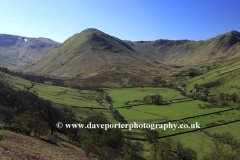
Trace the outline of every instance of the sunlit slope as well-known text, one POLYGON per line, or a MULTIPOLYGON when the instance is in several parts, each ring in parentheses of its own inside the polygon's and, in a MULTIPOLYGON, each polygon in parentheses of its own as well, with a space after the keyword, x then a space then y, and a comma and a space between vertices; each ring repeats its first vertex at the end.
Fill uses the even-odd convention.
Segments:
POLYGON ((29 81, 16 76, 13 76, 5 73, 1 71, 0 72, 0 83, 4 83, 6 85, 12 86, 10 87, 16 90, 27 90, 27 88, 32 86, 32 83, 29 81))
POLYGON ((149 73, 157 69, 152 61, 140 55, 136 52, 129 46, 121 40, 106 34, 98 30, 94 29, 87 29, 82 32, 73 36, 68 39, 60 46, 37 62, 37 63, 25 71, 31 73, 45 75, 50 75, 62 77, 75 77, 80 75, 85 78, 109 71, 121 73, 127 73, 140 74, 149 73))
POLYGON ((205 73, 194 78, 189 80, 190 84, 187 87, 187 89, 192 89, 194 88, 194 84, 201 84, 211 82, 219 81, 222 83, 218 86, 214 87, 210 87, 211 93, 216 94, 223 93, 227 93, 231 94, 235 92, 239 95, 240 91, 240 58, 235 58, 235 59, 220 63, 218 64, 220 65, 215 68, 207 71, 205 73))
POLYGON ((226 33, 204 41, 177 40, 167 40, 161 39, 154 41, 136 41, 138 42, 124 41, 128 44, 133 48, 140 54, 148 58, 159 62, 176 63, 196 63, 204 61, 209 61, 220 58, 232 58, 240 56, 240 33, 236 31, 233 31, 226 33))

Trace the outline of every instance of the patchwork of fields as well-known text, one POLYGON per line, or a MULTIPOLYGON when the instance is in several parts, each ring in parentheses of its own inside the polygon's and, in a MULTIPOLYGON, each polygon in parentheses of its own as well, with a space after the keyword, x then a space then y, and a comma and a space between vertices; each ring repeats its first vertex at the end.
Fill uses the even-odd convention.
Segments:
MULTIPOLYGON (((210 105, 210 103, 197 100, 193 100, 185 97, 179 92, 173 89, 166 88, 144 87, 138 87, 136 88, 103 88, 106 93, 113 98, 113 109, 118 110, 128 123, 132 123, 136 122, 137 124, 148 123, 152 124, 157 123, 168 123, 169 120, 174 124, 193 124, 197 122, 199 123, 201 128, 238 120, 240 119, 240 111, 236 109, 232 109, 229 107, 210 108, 200 109, 198 104, 205 105, 210 105), (170 100, 173 102, 162 105, 148 104, 142 104, 143 97, 147 95, 154 95, 158 94, 162 95, 164 101, 170 100)), ((54 106, 62 108, 67 107, 73 111, 76 115, 76 117, 79 121, 95 113, 101 113, 105 115, 110 123, 120 123, 114 119, 109 109, 109 104, 104 101, 101 105, 95 101, 95 98, 99 96, 99 92, 87 90, 80 90, 46 84, 35 83, 34 87, 29 90, 45 99, 50 100, 54 106)), ((157 129, 161 136, 167 136, 175 141, 180 141, 185 147, 194 149, 198 154, 198 158, 201 159, 207 154, 211 152, 211 147, 213 144, 212 140, 213 138, 199 131, 170 136, 173 134, 193 130, 191 129, 178 129, 174 130, 170 129, 165 130, 161 129, 157 129)), ((235 138, 240 139, 239 133, 240 129, 240 122, 236 122, 220 126, 205 129, 203 130, 211 134, 216 133, 220 134, 228 131, 233 134, 235 138)), ((4 77, 10 85, 15 85, 16 88, 23 89, 32 85, 31 82, 12 76, 4 77)), ((145 138, 142 129, 132 129, 131 131, 135 138, 145 138)), ((152 145, 146 141, 143 141, 145 151, 144 155, 149 155, 149 147, 152 145)), ((160 138, 159 140, 168 139, 166 138, 160 138)), ((125 133, 129 129, 124 129, 125 133)))
MULTIPOLYGON (((159 123, 166 123, 169 121, 173 121, 170 123, 180 125, 181 123, 186 124, 193 124, 197 122, 199 123, 201 128, 222 124, 240 119, 240 111, 237 109, 232 109, 228 107, 210 108, 200 109, 198 104, 205 105, 210 105, 210 103, 197 100, 186 101, 190 99, 184 99, 185 97, 179 92, 168 88, 141 87, 137 88, 127 88, 115 89, 105 88, 105 90, 108 94, 113 100, 113 108, 119 111, 122 116, 130 123, 136 122, 137 124, 150 123, 148 124, 159 123), (172 100, 173 102, 164 105, 146 104, 142 104, 141 102, 144 96, 149 95, 153 95, 158 94, 162 95, 163 100, 172 100), (174 99, 182 99, 180 103, 175 103, 174 99), (181 122, 177 121, 183 119, 181 122), (127 104, 126 102, 131 102, 127 104)), ((211 146, 213 146, 212 138, 200 131, 196 131, 178 135, 170 136, 171 139, 182 142, 186 147, 191 148, 197 151, 199 160, 203 158, 203 156, 211 152, 211 146)), ((210 134, 217 133, 229 132, 234 133, 235 138, 240 138, 237 133, 240 131, 239 127, 234 126, 239 126, 240 122, 232 123, 203 130, 209 132, 210 134)), ((165 130, 161 129, 157 129, 161 136, 159 137, 189 131, 193 129, 178 129, 174 130, 170 129, 165 130)), ((131 132, 135 133, 135 138, 144 138, 144 136, 141 129, 132 129, 131 132)), ((147 142, 143 142, 146 149, 149 148, 149 144, 147 142)))

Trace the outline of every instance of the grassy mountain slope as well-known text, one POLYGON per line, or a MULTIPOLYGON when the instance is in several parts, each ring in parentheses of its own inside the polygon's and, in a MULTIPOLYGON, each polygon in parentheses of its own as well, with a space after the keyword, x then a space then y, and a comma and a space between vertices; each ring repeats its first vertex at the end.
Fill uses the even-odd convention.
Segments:
POLYGON ((0 64, 12 70, 20 70, 24 68, 25 66, 30 65, 38 60, 44 56, 48 53, 56 48, 60 45, 60 43, 44 38, 31 38, 19 36, 9 35, 5 34, 1 34, 0 37, 0 64))
POLYGON ((205 70, 202 74, 186 81, 190 84, 187 87, 187 89, 192 89, 194 88, 194 84, 202 84, 212 82, 220 81, 222 83, 218 86, 212 87, 210 89, 210 93, 213 94, 225 93, 232 94, 235 92, 239 97, 240 95, 240 91, 239 93, 240 87, 240 58, 236 58, 231 60, 220 63, 215 67, 214 68, 209 70, 205 70))
POLYGON ((145 76, 156 72, 157 68, 154 63, 150 60, 140 55, 133 49, 121 40, 106 34, 98 30, 94 29, 87 29, 82 32, 73 36, 68 39, 60 46, 37 62, 37 63, 26 70, 26 72, 37 74, 45 75, 49 75, 61 77, 78 77, 85 78, 107 72, 127 73, 141 75, 145 76))
POLYGON ((165 40, 161 39, 154 41, 136 41, 138 42, 124 41, 134 49, 140 54, 147 58, 161 62, 172 63, 193 63, 204 61, 209 61, 221 58, 227 58, 227 59, 236 57, 240 57, 240 33, 236 31, 233 31, 226 33, 204 41, 200 41, 178 40, 165 40))

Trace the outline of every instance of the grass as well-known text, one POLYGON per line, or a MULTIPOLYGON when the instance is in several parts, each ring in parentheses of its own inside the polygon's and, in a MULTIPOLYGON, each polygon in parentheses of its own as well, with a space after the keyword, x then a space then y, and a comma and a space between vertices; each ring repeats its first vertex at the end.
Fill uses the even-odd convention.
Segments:
POLYGON ((38 83, 34 85, 33 89, 30 90, 31 92, 36 91, 37 94, 41 97, 47 100, 49 100, 55 103, 58 103, 70 106, 83 107, 88 107, 92 108, 97 107, 101 107, 100 104, 93 100, 91 100, 91 97, 97 97, 99 94, 97 92, 89 91, 78 91, 77 89, 73 89, 64 87, 54 86, 43 84, 38 83), (90 99, 89 97, 90 95, 90 99))
POLYGON ((240 136, 239 134, 240 128, 239 130, 240 126, 240 122, 234 122, 236 123, 231 123, 229 124, 216 127, 207 129, 204 130, 208 132, 212 135, 214 133, 222 134, 222 133, 226 132, 230 132, 235 138, 240 140, 240 136))
POLYGON ((164 88, 145 87, 142 87, 144 88, 138 87, 134 88, 123 88, 113 89, 105 88, 106 92, 112 97, 114 102, 113 103, 114 108, 125 106, 127 106, 125 103, 129 101, 139 100, 142 101, 144 96, 149 95, 160 94, 162 95, 164 100, 171 99, 185 98, 179 92, 172 90, 174 89, 164 88))
MULTIPOLYGON (((197 131, 197 132, 188 133, 180 135, 177 135, 170 138, 172 139, 176 142, 180 141, 183 145, 184 148, 189 148, 194 149, 197 153, 198 159, 202 159, 204 156, 205 155, 211 153, 211 147, 209 146, 213 145, 212 140, 212 138, 208 136, 201 132, 197 131)), ((164 140, 163 138, 162 140, 164 140)))
POLYGON ((227 93, 231 94, 235 92, 240 96, 239 92, 240 82, 240 63, 239 58, 221 63, 215 68, 210 70, 208 70, 203 74, 199 76, 197 76, 184 82, 189 83, 189 85, 185 88, 190 89, 194 89, 194 84, 200 84, 217 81, 218 79, 221 83, 221 85, 217 87, 210 88, 211 95, 212 94, 218 95, 220 93, 227 93), (204 80, 201 78, 204 77, 204 80))
POLYGON ((202 109, 198 108, 198 104, 202 104, 202 105, 207 104, 209 104, 198 100, 194 101, 185 102, 177 103, 173 103, 166 105, 144 105, 132 107, 132 109, 128 109, 122 108, 116 109, 127 119, 125 120, 133 119, 137 119, 138 116, 142 118, 138 118, 139 120, 154 119, 159 119, 166 118, 169 120, 177 120, 188 117, 200 115, 219 111, 226 110, 226 108, 220 108, 202 109))
POLYGON ((32 85, 31 82, 21 78, 14 76, 10 75, 0 71, 0 82, 2 82, 9 85, 13 88, 17 90, 26 90, 26 87, 30 87, 32 85))

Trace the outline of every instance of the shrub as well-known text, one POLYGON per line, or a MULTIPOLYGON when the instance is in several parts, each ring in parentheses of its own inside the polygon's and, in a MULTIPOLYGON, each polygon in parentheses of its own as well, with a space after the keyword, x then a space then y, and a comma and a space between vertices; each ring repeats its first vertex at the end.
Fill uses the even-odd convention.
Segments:
POLYGON ((6 133, 4 131, 0 131, 0 141, 4 139, 5 137, 6 139, 6 133))
POLYGON ((200 105, 202 104, 198 104, 200 109, 205 109, 207 107, 200 105))
POLYGON ((202 96, 198 99, 205 102, 208 101, 207 97, 203 96, 202 96))
POLYGON ((49 137, 48 142, 54 145, 58 145, 59 140, 59 136, 56 134, 52 135, 48 135, 48 139, 49 137))
POLYGON ((221 105, 224 106, 228 106, 228 102, 223 101, 222 103, 221 101, 221 105))
POLYGON ((214 98, 209 98, 208 101, 209 103, 213 103, 216 102, 214 98))
POLYGON ((216 138, 221 138, 221 135, 217 133, 213 133, 213 137, 216 138))

